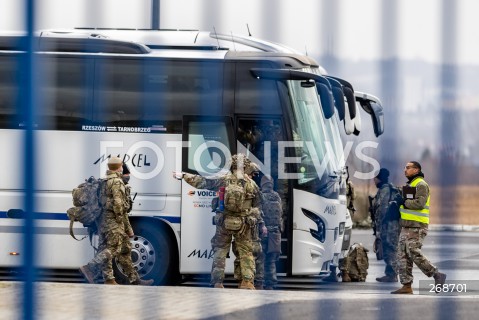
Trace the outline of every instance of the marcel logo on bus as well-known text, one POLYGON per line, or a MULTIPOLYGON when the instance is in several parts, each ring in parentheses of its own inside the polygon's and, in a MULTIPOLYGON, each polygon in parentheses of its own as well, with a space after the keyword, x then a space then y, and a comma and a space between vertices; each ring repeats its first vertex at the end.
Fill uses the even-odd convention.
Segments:
POLYGON ((200 250, 195 249, 187 256, 188 258, 192 257, 196 257, 195 256, 200 259, 212 259, 214 255, 214 251, 213 249, 207 250, 208 249, 203 250, 199 249, 200 250))
MULTIPOLYGON (((127 153, 122 158, 121 155, 115 155, 123 159, 123 162, 127 163, 131 160, 131 165, 138 168, 146 167, 150 167, 151 163, 147 160, 148 156, 147 154, 137 153, 130 157, 127 153)), ((101 157, 94 162, 94 164, 98 164, 99 162, 103 162, 110 158, 112 155, 107 156, 103 155, 101 157)))

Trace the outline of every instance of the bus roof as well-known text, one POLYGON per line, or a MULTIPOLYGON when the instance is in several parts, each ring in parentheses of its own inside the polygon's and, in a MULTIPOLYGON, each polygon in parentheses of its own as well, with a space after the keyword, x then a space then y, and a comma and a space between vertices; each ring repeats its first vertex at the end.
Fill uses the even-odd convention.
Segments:
MULTIPOLYGON (((147 30, 125 29, 100 29, 84 28, 82 29, 56 30, 45 30, 36 32, 38 51, 51 53, 74 54, 90 54, 94 53, 112 55, 139 55, 143 58, 154 58, 215 59, 238 60, 260 60, 277 61, 276 66, 280 68, 293 68, 318 67, 317 63, 312 59, 288 47, 255 38, 231 35, 226 35, 194 30, 147 30)), ((22 51, 24 34, 16 33, 0 33, 0 50, 9 51, 22 51)))

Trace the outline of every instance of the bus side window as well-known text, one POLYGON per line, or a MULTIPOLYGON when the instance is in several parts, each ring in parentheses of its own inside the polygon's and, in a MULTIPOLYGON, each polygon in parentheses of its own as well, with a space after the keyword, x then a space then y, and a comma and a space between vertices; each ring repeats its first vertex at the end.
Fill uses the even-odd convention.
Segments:
POLYGON ((141 60, 128 60, 121 58, 113 58, 109 59, 102 59, 97 60, 96 74, 97 78, 95 113, 95 120, 105 124, 126 125, 137 125, 141 113, 143 85, 143 68, 141 60))
POLYGON ((84 58, 76 58, 48 56, 44 56, 39 59, 40 70, 38 74, 37 83, 40 91, 38 96, 42 99, 39 104, 38 117, 38 129, 75 130, 80 129, 82 124, 89 122, 91 103, 91 91, 92 81, 88 80, 91 72, 89 68, 89 60, 84 58))
POLYGON ((0 128, 18 128, 18 120, 15 125, 15 115, 17 112, 17 107, 20 102, 20 97, 19 86, 20 76, 18 70, 20 70, 20 57, 12 55, 2 55, 0 58, 0 128))
POLYGON ((235 113, 240 114, 252 114, 267 115, 265 114, 277 115, 282 114, 282 112, 278 90, 276 81, 272 80, 257 79, 251 75, 250 69, 264 67, 264 64, 258 63, 238 63, 237 67, 235 95, 235 113))
POLYGON ((183 134, 183 141, 189 141, 191 146, 187 148, 183 148, 183 170, 196 174, 209 175, 213 175, 230 168, 226 168, 230 155, 235 153, 235 145, 233 141, 233 129, 230 117, 211 117, 205 118, 194 116, 185 116, 183 122, 184 127, 183 134))

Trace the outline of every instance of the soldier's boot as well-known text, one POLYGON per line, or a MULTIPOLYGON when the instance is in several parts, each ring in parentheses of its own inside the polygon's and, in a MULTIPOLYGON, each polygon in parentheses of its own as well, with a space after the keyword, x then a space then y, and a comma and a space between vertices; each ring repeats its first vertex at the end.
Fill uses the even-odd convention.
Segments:
POLYGON ((109 285, 118 285, 118 283, 114 280, 116 279, 107 279, 109 280, 105 280, 104 284, 109 285))
POLYGON ((256 284, 255 282, 254 288, 255 286, 255 290, 262 290, 264 289, 263 284, 262 282, 257 282, 256 284))
POLYGON ((413 294, 412 283, 406 283, 408 284, 403 284, 403 287, 397 290, 391 292, 391 294, 413 294))
POLYGON ((152 286, 154 282, 154 281, 155 280, 151 279, 146 280, 138 279, 130 283, 133 285, 148 286, 152 286))
POLYGON ((224 289, 224 287, 222 283, 220 282, 218 282, 214 284, 214 288, 219 288, 224 289))
POLYGON ((240 289, 256 290, 255 289, 255 287, 252 281, 244 280, 243 280, 240 285, 240 289))
POLYGON ((442 289, 442 285, 444 285, 447 275, 438 271, 435 271, 437 272, 433 275, 435 282, 436 293, 439 293, 440 291, 438 287, 439 284, 441 289, 442 289))
POLYGON ((341 271, 342 282, 351 282, 351 279, 349 275, 346 271, 341 271))
POLYGON ((274 287, 272 286, 266 286, 265 285, 264 290, 274 290, 274 287))
POLYGON ((384 275, 386 276, 376 278, 376 281, 381 282, 398 282, 398 280, 397 275, 384 275))
POLYGON ((95 283, 94 278, 94 273, 90 268, 88 265, 85 265, 81 267, 80 266, 79 270, 82 275, 88 283, 92 284, 95 283))

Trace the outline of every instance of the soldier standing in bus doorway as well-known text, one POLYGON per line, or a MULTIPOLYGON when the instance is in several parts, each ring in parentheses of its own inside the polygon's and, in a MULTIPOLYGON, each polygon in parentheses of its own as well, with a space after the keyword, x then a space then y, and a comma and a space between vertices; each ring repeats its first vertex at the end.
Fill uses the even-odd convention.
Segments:
POLYGON ((398 207, 391 202, 396 201, 399 194, 398 189, 388 182, 390 173, 386 168, 381 168, 374 180, 374 182, 378 190, 372 202, 372 209, 374 214, 376 229, 377 227, 376 238, 380 239, 382 246, 383 259, 386 264, 385 271, 385 276, 376 278, 377 281, 382 282, 397 282, 396 261, 396 254, 400 230, 399 223, 398 207), (391 210, 394 206, 395 210, 391 210))
POLYGON ((253 282, 255 273, 255 266, 252 243, 251 230, 256 223, 256 219, 253 215, 253 208, 261 208, 259 188, 252 179, 246 175, 245 170, 249 165, 250 161, 244 154, 237 154, 232 157, 231 162, 230 171, 226 175, 213 178, 206 178, 199 175, 189 174, 185 173, 173 172, 173 176, 178 179, 183 179, 192 186, 199 189, 219 190, 220 187, 225 187, 224 207, 222 221, 217 221, 216 233, 214 237, 215 242, 213 246, 215 249, 211 277, 211 282, 215 288, 225 288, 223 286, 226 257, 229 252, 233 238, 236 243, 239 255, 242 278, 240 285, 240 289, 255 289, 253 282))
POLYGON ((424 178, 420 164, 415 161, 409 161, 405 167, 405 175, 408 180, 407 184, 403 189, 403 203, 400 207, 400 213, 401 217, 400 221, 401 229, 397 254, 397 264, 400 281, 403 287, 390 293, 397 294, 413 294, 412 286, 413 278, 412 270, 414 262, 426 276, 434 278, 436 286, 445 284, 446 274, 439 272, 437 267, 431 264, 427 258, 422 254, 421 249, 424 239, 427 235, 429 220, 430 196, 430 189, 424 178))
POLYGON ((155 280, 142 280, 134 268, 131 258, 131 252, 132 248, 129 239, 134 235, 133 230, 129 221, 128 214, 132 208, 131 190, 128 184, 130 171, 120 158, 116 157, 111 157, 108 162, 108 169, 106 175, 105 197, 106 201, 102 205, 104 209, 97 223, 99 234, 99 247, 98 252, 94 258, 86 265, 81 267, 80 271, 89 283, 94 283, 95 271, 101 268, 105 284, 118 284, 115 280, 113 272, 113 260, 114 258, 127 276, 130 284, 137 285, 152 285, 155 280))
MULTIPOLYGON (((262 290, 264 281, 264 261, 265 257, 263 253, 261 242, 261 238, 267 234, 267 230, 264 223, 263 214, 260 208, 252 208, 252 215, 257 219, 256 225, 251 228, 252 234, 252 238, 253 254, 255 262, 256 272, 255 271, 254 285, 256 290, 262 290)), ((239 285, 241 285, 242 277, 238 249, 235 241, 232 242, 232 250, 235 256, 234 265, 234 278, 239 281, 239 285)), ((249 166, 245 169, 245 173, 258 184, 256 181, 260 173, 260 169, 258 165, 253 162, 251 162, 249 166)))
POLYGON ((262 235, 261 244, 264 256, 264 290, 273 290, 277 284, 276 264, 281 253, 281 234, 283 227, 283 212, 281 199, 278 193, 273 190, 274 186, 274 181, 271 176, 263 176, 261 180, 261 204, 263 209, 264 219, 267 231, 267 232, 262 235))

